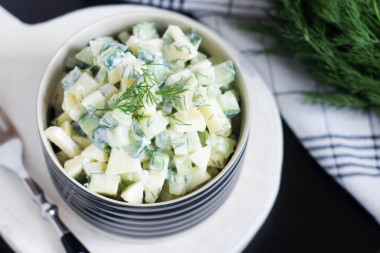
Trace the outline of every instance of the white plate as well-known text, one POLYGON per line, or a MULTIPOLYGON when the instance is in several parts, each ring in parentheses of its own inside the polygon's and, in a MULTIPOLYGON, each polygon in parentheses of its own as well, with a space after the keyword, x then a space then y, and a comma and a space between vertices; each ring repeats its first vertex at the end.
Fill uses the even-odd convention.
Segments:
MULTIPOLYGON (((237 184, 231 195, 216 213, 199 225, 177 235, 153 240, 140 240, 116 237, 102 232, 86 223, 67 206, 56 190, 49 176, 42 153, 35 118, 35 105, 37 89, 44 70, 54 53, 63 42, 77 31, 96 20, 118 13, 139 10, 154 11, 155 9, 147 7, 118 5, 95 7, 77 11, 38 25, 24 25, 0 7, 0 54, 4 63, 0 69, 0 104, 7 112, 18 129, 25 142, 26 165, 45 191, 48 199, 59 206, 61 218, 86 246, 92 252, 108 252, 124 250, 142 252, 160 251, 171 252, 198 252, 235 252, 244 249, 256 233, 269 213, 272 207, 279 188, 283 150, 281 121, 274 99, 255 69, 246 62, 241 66, 246 66, 246 74, 251 83, 250 96, 253 102, 253 112, 251 134, 241 174, 237 184)), ((65 252, 52 227, 41 218, 37 207, 28 196, 17 176, 4 169, 0 169, 0 191, 2 195, 0 206, 0 231, 5 240, 18 252, 65 252)))

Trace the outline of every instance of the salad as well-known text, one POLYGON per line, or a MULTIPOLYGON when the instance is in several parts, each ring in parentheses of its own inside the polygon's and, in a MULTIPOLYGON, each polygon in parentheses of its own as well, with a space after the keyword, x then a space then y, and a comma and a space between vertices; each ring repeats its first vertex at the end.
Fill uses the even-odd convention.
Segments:
POLYGON ((234 151, 239 130, 234 126, 239 123, 239 94, 234 85, 235 71, 232 61, 217 62, 205 54, 198 51, 202 39, 192 28, 185 32, 175 25, 169 25, 161 37, 152 21, 134 25, 130 31, 124 31, 114 37, 109 36, 94 38, 68 62, 70 70, 60 82, 64 94, 60 111, 45 132, 48 139, 52 142, 58 159, 68 174, 93 192, 132 204, 151 203, 174 199, 193 191, 203 185, 218 174, 234 151))

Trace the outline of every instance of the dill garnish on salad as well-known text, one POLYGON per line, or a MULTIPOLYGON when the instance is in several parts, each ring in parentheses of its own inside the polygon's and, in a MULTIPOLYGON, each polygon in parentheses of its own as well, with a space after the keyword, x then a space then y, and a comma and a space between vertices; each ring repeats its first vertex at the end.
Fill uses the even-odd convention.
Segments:
POLYGON ((235 73, 233 64, 230 60, 216 64, 207 55, 198 51, 202 38, 191 28, 186 34, 177 26, 169 25, 161 38, 153 22, 146 22, 134 25, 131 31, 123 31, 115 37, 110 36, 94 38, 81 50, 75 56, 75 64, 60 82, 64 92, 62 110, 45 131, 46 136, 58 149, 56 155, 68 175, 74 178, 90 190, 96 193, 133 204, 150 203, 175 199, 197 189, 219 173, 224 168, 235 148, 237 136, 232 128, 240 111, 238 90, 234 87, 235 73))

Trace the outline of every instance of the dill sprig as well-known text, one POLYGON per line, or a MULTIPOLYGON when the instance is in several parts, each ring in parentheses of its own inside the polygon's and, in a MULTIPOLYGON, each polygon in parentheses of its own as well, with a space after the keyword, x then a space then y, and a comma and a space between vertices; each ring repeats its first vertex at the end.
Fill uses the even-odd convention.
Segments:
POLYGON ((189 79, 191 78, 184 79, 186 80, 181 79, 178 81, 170 85, 164 85, 161 89, 156 91, 156 94, 161 96, 165 99, 174 100, 178 98, 178 95, 182 93, 188 89, 186 89, 189 79))
POLYGON ((137 77, 132 85, 121 95, 116 98, 112 106, 106 106, 104 110, 112 110, 119 109, 125 113, 133 115, 136 118, 140 119, 144 117, 144 115, 139 115, 138 112, 141 108, 144 108, 146 104, 154 104, 158 105, 160 103, 165 99, 174 100, 178 99, 180 94, 186 91, 186 87, 189 79, 183 80, 182 79, 170 85, 165 85, 160 89, 156 91, 152 92, 152 88, 161 85, 157 79, 155 74, 150 72, 145 68, 141 68, 141 75, 137 75, 137 77))
POLYGON ((380 13, 378 0, 341 0, 337 1, 325 0, 308 1, 304 0, 272 0, 276 13, 271 17, 271 21, 265 24, 261 23, 245 24, 246 28, 275 38, 278 43, 274 45, 274 51, 285 53, 301 62, 308 71, 320 84, 333 88, 333 92, 317 93, 305 93, 305 101, 313 103, 323 103, 339 107, 349 107, 353 109, 359 109, 366 110, 371 108, 380 113, 380 13))

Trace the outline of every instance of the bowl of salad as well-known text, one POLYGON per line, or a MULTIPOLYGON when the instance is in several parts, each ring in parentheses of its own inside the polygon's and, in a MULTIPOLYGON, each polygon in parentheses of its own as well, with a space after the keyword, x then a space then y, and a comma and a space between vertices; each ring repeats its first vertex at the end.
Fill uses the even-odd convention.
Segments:
POLYGON ((38 127, 49 172, 56 187, 68 205, 86 221, 104 231, 124 236, 137 237, 158 237, 177 233, 197 224, 212 214, 225 201, 237 181, 247 143, 250 126, 250 108, 246 84, 239 62, 239 54, 216 34, 190 18, 168 11, 156 10, 116 15, 99 21, 83 29, 67 41, 53 57, 41 81, 37 103, 37 113, 38 127))

